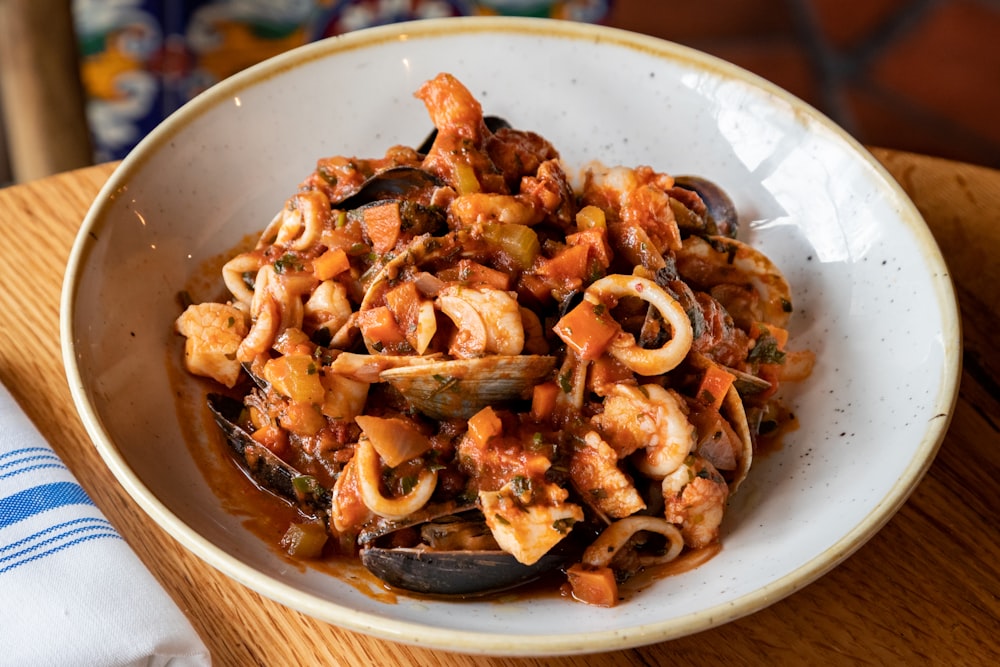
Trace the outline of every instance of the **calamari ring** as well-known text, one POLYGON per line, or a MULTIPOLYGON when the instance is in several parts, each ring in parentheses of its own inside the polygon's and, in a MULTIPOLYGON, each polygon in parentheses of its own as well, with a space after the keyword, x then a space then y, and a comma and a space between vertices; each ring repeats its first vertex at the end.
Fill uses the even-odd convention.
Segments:
POLYGON ((222 271, 223 279, 228 289, 237 301, 249 307, 254 299, 254 292, 247 284, 243 277, 247 273, 257 274, 263 264, 263 257, 258 253, 242 253, 228 261, 223 267, 222 271))
POLYGON ((608 567, 615 556, 628 542, 632 536, 642 531, 658 533, 664 536, 669 544, 662 554, 641 560, 644 566, 666 563, 676 559, 684 547, 684 541, 680 530, 672 523, 663 518, 653 516, 636 514, 611 523, 584 552, 582 562, 589 567, 608 567))
POLYGON ((437 483, 437 472, 426 468, 420 472, 417 483, 408 494, 394 498, 386 498, 380 491, 381 470, 378 464, 378 455, 370 441, 365 437, 360 437, 355 453, 358 487, 362 500, 371 512, 390 520, 401 520, 421 509, 431 498, 437 483))
POLYGON ((656 308, 672 330, 672 338, 659 349, 644 349, 637 345, 633 335, 623 332, 610 343, 608 352, 632 371, 645 376, 655 376, 669 372, 684 360, 690 349, 693 339, 691 322, 681 305, 654 282, 641 277, 613 274, 597 280, 586 289, 584 297, 595 304, 606 302, 608 296, 616 300, 628 296, 638 297, 656 308))

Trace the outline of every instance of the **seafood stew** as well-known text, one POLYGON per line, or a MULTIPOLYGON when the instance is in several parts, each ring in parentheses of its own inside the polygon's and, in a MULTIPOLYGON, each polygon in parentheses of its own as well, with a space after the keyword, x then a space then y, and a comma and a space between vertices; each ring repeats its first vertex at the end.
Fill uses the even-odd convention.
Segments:
POLYGON ((648 167, 590 166, 579 180, 569 176, 556 148, 537 133, 484 118, 481 105, 457 79, 442 73, 417 90, 436 129, 420 147, 392 146, 382 158, 323 157, 262 233, 255 248, 229 259, 222 271, 228 300, 187 305, 176 321, 188 370, 220 384, 208 402, 233 451, 263 489, 297 506, 302 519, 290 526, 282 544, 295 558, 353 555, 390 585, 432 595, 469 596, 504 590, 562 568, 571 597, 601 607, 619 603, 619 583, 639 571, 717 543, 727 501, 750 472, 755 446, 785 418, 776 396, 780 383, 807 377, 813 356, 789 346, 786 326, 792 311, 791 289, 778 268, 759 251, 735 238, 739 221, 722 188, 702 178, 671 176, 648 167))

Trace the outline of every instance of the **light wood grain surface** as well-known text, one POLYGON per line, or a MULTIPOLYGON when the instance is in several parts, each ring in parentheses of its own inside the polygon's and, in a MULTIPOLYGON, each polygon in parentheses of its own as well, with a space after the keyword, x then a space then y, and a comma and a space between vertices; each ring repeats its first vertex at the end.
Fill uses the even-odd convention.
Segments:
POLYGON ((0 218, 7 238, 0 248, 3 287, 0 291, 0 377, 96 502, 187 615, 210 648, 216 665, 545 665, 574 666, 592 665, 795 664, 871 664, 1000 665, 1000 390, 1000 350, 997 345, 1000 312, 1000 172, 926 157, 875 149, 875 153, 913 198, 941 247, 952 272, 962 309, 965 349, 961 393, 947 437, 926 477, 888 525, 846 562, 811 585, 753 615, 696 635, 645 647, 593 656, 538 659, 486 658, 409 647, 341 630, 274 603, 220 574, 181 547, 140 510, 105 467, 76 415, 61 364, 58 317, 61 283, 71 244, 89 205, 114 166, 91 167, 0 190, 0 218))

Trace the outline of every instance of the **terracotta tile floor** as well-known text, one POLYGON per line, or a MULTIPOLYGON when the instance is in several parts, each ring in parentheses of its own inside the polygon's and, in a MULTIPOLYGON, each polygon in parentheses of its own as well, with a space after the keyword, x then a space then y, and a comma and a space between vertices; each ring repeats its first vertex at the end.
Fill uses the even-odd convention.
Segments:
POLYGON ((865 144, 919 152, 1000 168, 1000 0, 734 0, 616 0, 609 22, 616 26, 661 37, 711 53, 769 79, 821 110, 865 144))

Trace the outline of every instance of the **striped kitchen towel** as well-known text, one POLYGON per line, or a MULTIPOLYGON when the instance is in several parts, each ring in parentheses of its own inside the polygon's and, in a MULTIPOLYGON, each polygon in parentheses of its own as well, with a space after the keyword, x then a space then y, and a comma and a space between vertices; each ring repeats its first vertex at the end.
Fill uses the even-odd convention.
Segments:
POLYGON ((210 665, 208 651, 185 616, 100 511, 1 383, 0 388, 0 665, 210 665))

